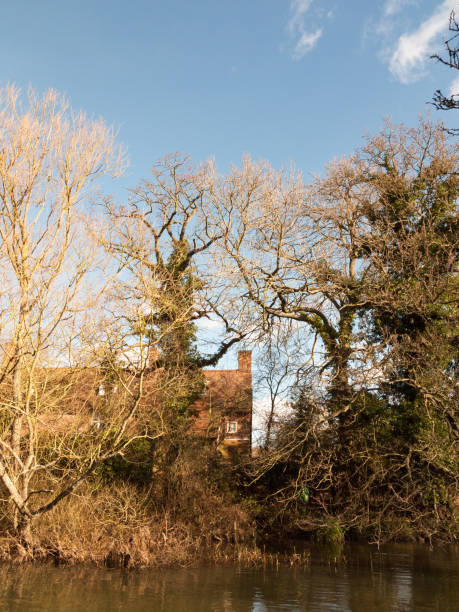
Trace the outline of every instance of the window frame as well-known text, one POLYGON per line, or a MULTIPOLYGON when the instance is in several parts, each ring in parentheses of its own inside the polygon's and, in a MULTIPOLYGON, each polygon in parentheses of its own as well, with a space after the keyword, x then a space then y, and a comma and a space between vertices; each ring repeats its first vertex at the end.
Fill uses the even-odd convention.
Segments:
POLYGON ((229 434, 234 434, 238 433, 238 421, 227 421, 226 424, 226 433, 229 434))

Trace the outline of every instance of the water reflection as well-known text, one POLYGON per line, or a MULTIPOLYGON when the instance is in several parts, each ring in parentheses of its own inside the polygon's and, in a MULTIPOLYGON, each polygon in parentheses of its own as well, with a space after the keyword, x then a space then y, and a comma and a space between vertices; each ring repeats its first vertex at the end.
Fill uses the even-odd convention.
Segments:
POLYGON ((97 611, 150 612, 189 612, 193 611, 232 612, 264 612, 274 610, 283 610, 375 612, 393 610, 440 611, 459 610, 459 555, 457 550, 430 551, 423 547, 396 547, 379 552, 369 547, 351 547, 345 551, 345 561, 337 564, 313 552, 310 566, 304 569, 281 568, 277 570, 240 570, 236 568, 206 568, 132 572, 86 568, 57 568, 49 566, 0 566, 0 609, 13 612, 26 611, 93 612, 97 611))

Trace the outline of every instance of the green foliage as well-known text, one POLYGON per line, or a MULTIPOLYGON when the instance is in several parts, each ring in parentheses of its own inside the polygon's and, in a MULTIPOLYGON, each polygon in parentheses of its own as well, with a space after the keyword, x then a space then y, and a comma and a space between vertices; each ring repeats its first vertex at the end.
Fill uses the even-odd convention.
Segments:
POLYGON ((156 310, 144 319, 144 328, 140 331, 150 341, 152 345, 160 348, 162 359, 169 367, 173 365, 189 366, 197 359, 196 338, 196 326, 193 321, 194 300, 200 285, 199 281, 195 277, 191 268, 191 262, 188 256, 189 246, 186 239, 174 241, 171 253, 166 263, 157 263, 154 272, 159 282, 156 310))
POLYGON ((342 527, 336 519, 330 516, 327 521, 323 526, 318 529, 317 534, 317 538, 319 542, 335 547, 340 548, 344 543, 345 533, 342 527))
POLYGON ((114 482, 130 482, 138 484, 148 484, 151 482, 153 465, 152 460, 152 443, 147 439, 137 439, 130 444, 122 455, 118 455, 104 462, 97 470, 97 474, 105 483, 114 482))
MULTIPOLYGON (((280 430, 272 452, 279 460, 267 463, 267 475, 258 482, 283 510, 278 520, 290 530, 317 531, 324 540, 340 542, 349 528, 379 539, 437 533, 449 538, 457 525, 457 508, 452 500, 457 499, 459 422, 457 378, 459 358, 459 294, 458 260, 459 244, 457 146, 447 143, 441 127, 422 122, 417 129, 391 128, 369 141, 356 162, 355 179, 365 196, 348 208, 362 217, 357 230, 347 238, 360 258, 355 267, 366 271, 356 283, 339 282, 335 269, 321 270, 323 279, 334 279, 334 288, 323 292, 323 301, 331 295, 341 307, 329 326, 321 316, 304 313, 304 319, 322 340, 326 363, 321 371, 331 374, 319 391, 300 378, 292 397, 293 416, 280 430), (307 506, 298 499, 298 483, 306 483, 311 492, 307 506), (387 525, 399 525, 391 535, 387 525)), ((324 211, 326 218, 339 218, 341 200, 332 212, 324 211)), ((337 221, 336 232, 345 232, 345 224, 337 221)), ((331 192, 336 177, 332 175, 327 186, 331 192)), ((348 174, 351 167, 345 164, 339 169, 348 174)))
POLYGON ((194 303, 201 282, 193 274, 187 239, 173 240, 172 250, 166 263, 157 263, 154 272, 159 280, 156 310, 150 315, 145 317, 143 330, 137 330, 145 337, 148 343, 159 351, 159 362, 173 382, 172 391, 165 399, 170 411, 180 418, 188 415, 190 406, 200 397, 204 388, 204 379, 201 371, 196 365, 200 358, 196 344, 196 326, 193 321, 194 303))

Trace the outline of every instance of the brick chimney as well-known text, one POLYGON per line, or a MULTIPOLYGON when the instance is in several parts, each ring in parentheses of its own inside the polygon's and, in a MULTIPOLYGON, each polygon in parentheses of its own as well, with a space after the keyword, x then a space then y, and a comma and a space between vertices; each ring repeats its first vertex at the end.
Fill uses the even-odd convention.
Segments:
POLYGON ((248 350, 240 350, 238 353, 238 371, 244 372, 251 373, 252 367, 252 351, 248 350))

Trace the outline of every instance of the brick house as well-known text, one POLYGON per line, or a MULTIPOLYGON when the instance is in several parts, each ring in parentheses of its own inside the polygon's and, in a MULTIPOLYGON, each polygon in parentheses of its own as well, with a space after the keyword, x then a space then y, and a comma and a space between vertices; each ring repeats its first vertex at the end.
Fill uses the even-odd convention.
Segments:
MULTIPOLYGON (((238 354, 238 368, 230 370, 203 370, 205 381, 205 392, 192 406, 193 414, 191 432, 205 436, 214 441, 219 452, 226 456, 233 454, 251 454, 252 418, 252 386, 251 351, 241 350, 238 354)), ((119 393, 116 388, 109 389, 102 376, 102 372, 97 368, 73 371, 67 368, 49 368, 39 371, 36 384, 47 408, 37 415, 37 433, 51 431, 64 434, 77 430, 81 432, 88 431, 93 427, 104 427, 104 420, 99 409, 102 400, 107 393, 119 393), (65 412, 61 409, 63 405, 67 406, 65 412)), ((141 405, 146 412, 158 402, 157 383, 161 370, 153 371, 146 375, 145 384, 146 392, 141 405)), ((4 384, 4 391, 8 392, 4 384)))

